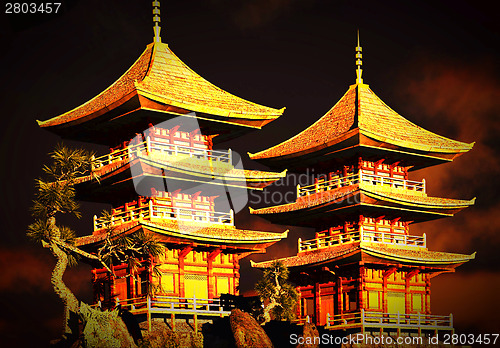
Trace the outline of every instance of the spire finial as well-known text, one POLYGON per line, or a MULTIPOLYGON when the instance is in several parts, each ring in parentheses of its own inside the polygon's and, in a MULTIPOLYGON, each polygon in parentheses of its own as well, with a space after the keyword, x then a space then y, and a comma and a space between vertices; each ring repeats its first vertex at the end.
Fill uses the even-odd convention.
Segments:
POLYGON ((360 46, 359 35, 359 30, 358 28, 357 34, 357 38, 356 57, 356 67, 357 65, 356 74, 357 78, 356 79, 356 84, 361 84, 363 83, 362 74, 362 67, 361 69, 362 63, 362 47, 360 46))
POLYGON ((152 2, 153 10, 153 18, 154 28, 153 26, 154 32, 154 42, 162 43, 161 42, 160 32, 161 28, 159 24, 161 20, 160 17, 160 2, 156 0, 152 2))

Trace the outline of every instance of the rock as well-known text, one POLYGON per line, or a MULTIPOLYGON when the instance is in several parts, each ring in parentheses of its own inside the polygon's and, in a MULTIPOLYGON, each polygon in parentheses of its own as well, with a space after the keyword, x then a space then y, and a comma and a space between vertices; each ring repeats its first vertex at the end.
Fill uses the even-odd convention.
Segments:
POLYGON ((269 338, 262 327, 258 323, 251 315, 238 309, 232 309, 230 317, 230 323, 235 342, 237 348, 272 348, 273 346, 269 338))
POLYGON ((118 310, 106 311, 97 310, 84 303, 81 303, 80 308, 80 314, 84 325, 82 346, 86 348, 94 347, 99 348, 122 348, 137 347, 128 331, 126 326, 122 319, 118 316, 118 310))
POLYGON ((143 330, 143 341, 139 348, 181 348, 179 340, 175 332, 163 322, 157 321, 153 321, 151 324, 151 331, 147 331, 147 322, 140 323, 143 330))
POLYGON ((304 339, 304 343, 302 344, 297 345, 297 348, 318 348, 320 342, 318 341, 320 337, 319 332, 317 328, 314 324, 308 323, 306 322, 303 327, 303 332, 302 336, 304 339))

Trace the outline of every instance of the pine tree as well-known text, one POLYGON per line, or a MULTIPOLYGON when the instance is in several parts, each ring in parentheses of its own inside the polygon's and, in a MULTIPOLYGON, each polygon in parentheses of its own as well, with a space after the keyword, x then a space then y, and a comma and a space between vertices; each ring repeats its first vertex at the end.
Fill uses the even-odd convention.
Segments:
POLYGON ((271 319, 280 320, 287 320, 289 321, 295 319, 296 307, 298 300, 298 294, 294 286, 288 283, 289 269, 280 261, 274 261, 269 268, 264 270, 262 279, 257 283, 255 288, 265 306, 264 308, 263 315, 264 323, 268 323, 271 319))
MULTIPOLYGON (((62 279, 67 267, 75 265, 81 257, 100 262, 108 271, 114 275, 113 268, 114 264, 126 262, 133 270, 140 266, 142 260, 157 256, 163 253, 164 247, 153 235, 141 232, 130 236, 113 236, 114 230, 111 226, 106 229, 107 235, 106 241, 96 254, 87 253, 75 246, 75 232, 68 227, 57 223, 56 217, 65 214, 71 214, 80 219, 79 205, 75 198, 76 193, 74 187, 79 177, 86 175, 94 175, 92 169, 94 158, 93 154, 85 150, 79 149, 71 149, 59 143, 54 151, 49 154, 53 162, 50 166, 43 166, 44 178, 39 178, 35 180, 37 191, 31 210, 35 222, 28 226, 27 235, 30 239, 49 249, 57 261, 51 276, 51 282, 55 292, 63 302, 64 307, 63 340, 76 339, 76 333, 72 332, 69 323, 70 317, 93 317, 88 315, 84 316, 79 309, 83 308, 75 296, 62 279)), ((101 330, 102 335, 114 336, 112 332, 107 333, 101 330)), ((90 307, 85 306, 87 313, 90 307)), ((102 215, 111 217, 109 213, 102 215)))

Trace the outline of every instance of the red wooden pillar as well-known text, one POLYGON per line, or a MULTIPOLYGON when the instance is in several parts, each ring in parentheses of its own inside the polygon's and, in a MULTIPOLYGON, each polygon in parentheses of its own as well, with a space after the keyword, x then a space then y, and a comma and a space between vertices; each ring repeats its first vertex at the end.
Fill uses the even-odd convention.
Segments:
POLYGON ((213 260, 220 254, 222 250, 218 248, 207 254, 207 270, 208 294, 208 298, 211 299, 216 297, 215 289, 214 285, 215 281, 213 273, 213 260))
POLYGON ((185 294, 184 273, 184 264, 185 258, 190 251, 192 250, 192 246, 187 246, 180 250, 179 251, 179 258, 178 256, 179 264, 179 297, 186 297, 185 294))
POLYGON ((116 303, 115 302, 115 278, 113 274, 112 273, 108 273, 109 285, 110 292, 109 295, 110 296, 109 301, 109 306, 110 308, 114 307, 116 303))
POLYGON ((320 326, 321 310, 320 283, 316 281, 314 290, 315 308, 315 324, 320 326))
POLYGON ((365 309, 365 303, 364 298, 365 278, 365 268, 363 262, 360 262, 359 276, 358 285, 358 310, 365 309))
POLYGON ((342 315, 344 306, 343 303, 343 282, 342 277, 339 277, 337 283, 337 295, 338 313, 334 313, 337 314, 342 315))
POLYGON ((239 259, 238 255, 234 254, 233 255, 233 277, 234 281, 233 294, 235 295, 239 295, 238 286, 239 288, 239 280, 240 276, 239 271, 240 266, 239 265, 239 259))
POLYGON ((295 288, 298 294, 298 300, 296 308, 296 316, 298 319, 302 319, 302 305, 303 307, 301 292, 301 287, 299 286, 295 288))
POLYGON ((425 313, 427 314, 431 314, 431 307, 430 298, 431 292, 430 285, 430 276, 431 275, 427 274, 425 276, 425 313))

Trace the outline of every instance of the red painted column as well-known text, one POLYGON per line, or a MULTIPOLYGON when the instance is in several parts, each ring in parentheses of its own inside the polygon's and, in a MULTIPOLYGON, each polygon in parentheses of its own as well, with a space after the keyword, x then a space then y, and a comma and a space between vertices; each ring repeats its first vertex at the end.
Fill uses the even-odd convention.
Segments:
POLYGON ((321 311, 321 304, 320 289, 320 285, 317 281, 317 283, 315 283, 314 295, 315 303, 315 323, 316 325, 320 325, 321 311))

